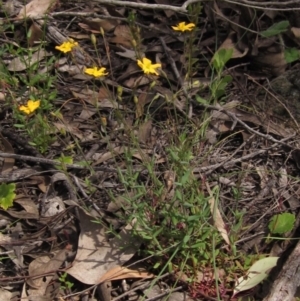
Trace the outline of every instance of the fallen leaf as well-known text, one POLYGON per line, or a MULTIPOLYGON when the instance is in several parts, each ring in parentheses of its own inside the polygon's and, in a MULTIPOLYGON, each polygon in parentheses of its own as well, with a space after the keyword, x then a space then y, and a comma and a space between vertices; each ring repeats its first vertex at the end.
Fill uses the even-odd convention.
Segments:
POLYGON ((100 156, 95 155, 93 158, 97 158, 96 161, 91 165, 96 166, 114 157, 124 153, 125 149, 124 147, 118 147, 120 146, 116 147, 110 151, 108 152, 103 153, 105 154, 100 154, 100 156))
POLYGON ((141 125, 139 127, 138 134, 137 134, 139 142, 146 143, 149 139, 151 134, 152 126, 152 121, 150 118, 149 120, 145 122, 141 125))
POLYGON ((233 297, 238 293, 243 291, 248 290, 254 287, 260 283, 266 278, 268 277, 268 273, 271 269, 277 265, 277 260, 278 262, 279 257, 266 257, 268 258, 264 258, 257 261, 252 265, 248 271, 246 276, 243 276, 238 279, 235 284, 235 288, 234 290, 233 297))
POLYGON ((206 187, 208 192, 210 196, 209 202, 212 216, 214 223, 215 227, 216 227, 227 244, 230 245, 230 242, 226 228, 226 226, 224 222, 220 212, 218 208, 217 209, 217 204, 210 188, 208 184, 209 183, 206 183, 206 187))
POLYGON ((248 53, 249 49, 250 48, 246 47, 245 48, 242 53, 238 48, 237 49, 236 42, 232 39, 234 39, 235 33, 233 32, 231 32, 227 38, 224 41, 219 48, 218 51, 221 49, 233 49, 233 53, 232 54, 231 59, 235 58, 239 58, 243 57, 248 53))
POLYGON ((29 18, 34 18, 42 16, 47 12, 53 8, 56 4, 58 0, 32 0, 23 7, 20 11, 16 18, 18 19, 29 18))
POLYGON ((148 279, 153 278, 156 276, 155 275, 150 273, 143 269, 137 269, 135 270, 131 269, 121 266, 115 266, 115 267, 108 271, 99 279, 99 283, 106 281, 110 281, 117 280, 132 278, 139 278, 148 279))
POLYGON ((93 33, 100 33, 100 28, 102 27, 105 32, 107 32, 112 30, 121 22, 118 20, 113 20, 97 18, 93 18, 91 19, 83 19, 83 22, 78 24, 80 27, 84 29, 93 33))
POLYGON ((67 256, 67 250, 60 250, 55 256, 51 258, 48 256, 42 256, 35 259, 29 264, 28 272, 29 276, 27 280, 27 284, 32 288, 37 289, 42 296, 45 291, 47 286, 53 277, 57 270, 61 267, 62 263, 66 260, 67 256), (47 276, 44 275, 47 274, 47 276))
POLYGON ((124 51, 122 52, 116 52, 117 55, 131 59, 136 62, 137 61, 136 52, 134 50, 128 49, 120 45, 120 48, 124 51))
POLYGON ((106 229, 100 224, 93 222, 94 218, 78 207, 79 213, 80 227, 81 231, 78 243, 78 248, 76 256, 71 268, 66 272, 83 283, 90 285, 99 284, 99 281, 108 271, 117 266, 121 266, 133 256, 140 247, 140 242, 137 242, 132 236, 132 225, 128 225, 114 238, 108 241, 105 235, 106 229))
POLYGON ((43 49, 40 49, 34 53, 30 56, 19 56, 14 58, 10 63, 7 68, 10 71, 21 71, 25 70, 29 68, 34 64, 44 59, 44 57, 50 55, 47 51, 43 49))
POLYGON ((37 24, 33 22, 29 29, 29 34, 28 43, 30 47, 33 47, 35 44, 35 42, 41 41, 44 34, 44 33, 41 29, 37 24))

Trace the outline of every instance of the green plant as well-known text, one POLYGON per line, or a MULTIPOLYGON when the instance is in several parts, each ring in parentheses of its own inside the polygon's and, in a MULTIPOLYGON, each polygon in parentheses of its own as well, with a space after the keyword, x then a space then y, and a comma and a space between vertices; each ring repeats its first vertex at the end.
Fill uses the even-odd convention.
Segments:
MULTIPOLYGON (((152 190, 150 192, 139 178, 139 174, 130 169, 131 163, 127 162, 127 173, 120 173, 120 177, 128 192, 128 196, 124 198, 126 204, 123 209, 129 214, 129 220, 136 219, 136 225, 135 234, 143 239, 147 247, 145 251, 147 255, 152 255, 155 259, 153 263, 155 268, 166 268, 166 259, 168 263, 167 269, 185 271, 192 279, 199 266, 206 266, 212 263, 212 245, 211 242, 214 236, 216 240, 216 246, 220 243, 221 239, 216 230, 210 223, 211 213, 207 197, 199 190, 199 183, 193 176, 191 163, 193 159, 191 147, 191 141, 185 133, 179 136, 178 141, 167 149, 167 154, 170 171, 165 174, 165 180, 157 176, 154 170, 154 164, 149 163, 146 167, 149 174, 148 181, 151 181, 152 190), (168 192, 171 188, 175 191, 169 197, 168 192)), ((221 250, 216 249, 213 252, 217 258, 221 250)), ((129 162, 129 154, 127 156, 129 162)))
POLYGON ((59 278, 60 283, 60 287, 62 290, 67 289, 71 289, 74 285, 74 283, 73 283, 68 280, 67 281, 68 274, 65 272, 61 274, 59 278))
POLYGON ((223 76, 222 73, 226 64, 231 58, 233 53, 233 49, 226 49, 222 48, 217 51, 214 55, 212 60, 213 64, 214 71, 216 72, 216 77, 215 77, 210 85, 210 89, 212 94, 212 100, 216 100, 225 95, 225 89, 230 82, 231 84, 232 78, 230 75, 227 75, 223 76))
POLYGON ((289 213, 285 212, 287 213, 277 214, 279 215, 274 215, 271 219, 268 226, 271 233, 272 234, 283 234, 288 232, 292 230, 295 222, 295 215, 291 213, 289 213))
POLYGON ((13 201, 16 195, 15 193, 16 185, 13 183, 7 184, 3 183, 1 184, 0 185, 0 207, 1 207, 5 210, 6 210, 13 205, 13 201))
POLYGON ((3 43, 0 47, 0 54, 10 55, 14 57, 10 64, 6 67, 0 60, 1 87, 4 87, 7 95, 6 100, 6 106, 13 109, 14 126, 25 131, 28 135, 30 144, 37 147, 41 153, 45 153, 48 149, 50 144, 55 141, 55 135, 53 135, 53 125, 51 125, 51 119, 45 114, 53 109, 52 101, 56 99, 57 92, 54 86, 57 77, 52 73, 55 57, 47 54, 44 43, 30 48, 16 47, 12 44, 7 44, 3 43))

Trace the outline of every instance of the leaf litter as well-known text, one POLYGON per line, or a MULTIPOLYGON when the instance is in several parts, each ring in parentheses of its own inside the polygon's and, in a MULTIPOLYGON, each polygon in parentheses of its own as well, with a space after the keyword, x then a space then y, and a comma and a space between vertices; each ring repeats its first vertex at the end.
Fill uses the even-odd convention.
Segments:
MULTIPOLYGON (((1 262, 1 284, 22 280, 22 287, 14 284, 3 293, 14 294, 25 300, 53 300, 73 291, 78 294, 87 286, 97 285, 109 299, 113 293, 108 283, 116 289, 120 280, 133 287, 137 278, 156 278, 155 271, 151 269, 151 260, 143 260, 142 269, 127 262, 137 262, 146 242, 137 237, 135 225, 123 221, 125 215, 132 210, 127 199, 134 199, 137 206, 151 201, 152 208, 162 212, 175 197, 181 199, 178 183, 179 171, 175 172, 169 154, 175 155, 173 148, 182 132, 188 132, 185 143, 192 139, 193 153, 189 162, 194 176, 206 197, 212 224, 223 239, 215 251, 226 250, 227 261, 234 266, 231 256, 232 240, 237 241, 235 248, 246 251, 250 258, 258 250, 260 254, 267 254, 271 249, 264 239, 269 220, 279 212, 288 211, 295 215, 299 207, 293 202, 299 195, 297 160, 296 130, 260 111, 253 103, 263 79, 269 79, 285 73, 291 63, 293 68, 297 68, 297 51, 282 48, 279 36, 295 48, 299 43, 299 27, 284 20, 295 17, 296 11, 277 13, 264 9, 258 19, 255 9, 235 4, 214 2, 212 6, 205 3, 199 12, 191 50, 192 60, 182 53, 182 45, 188 41, 186 33, 174 33, 171 28, 179 24, 182 16, 173 10, 146 10, 104 5, 49 1, 31 0, 23 7, 7 0, 5 8, 15 23, 14 39, 9 31, 3 39, 9 45, 26 50, 22 56, 5 51, 0 64, 11 76, 0 80, 1 93, 12 101, 8 105, 1 102, 1 113, 6 118, 0 126, 11 127, 1 139, 1 153, 31 155, 36 161, 27 161, 22 157, 3 159, 1 176, 4 182, 16 182, 16 195, 12 208, 0 211, 1 236, 0 241, 1 251, 8 252, 8 260, 1 262), (19 131, 13 116, 13 106, 23 105, 36 90, 32 89, 32 72, 55 74, 57 82, 37 81, 39 86, 57 88, 57 93, 48 104, 43 99, 41 111, 51 108, 51 119, 43 115, 52 128, 45 134, 57 138, 41 156, 53 159, 62 158, 61 153, 84 165, 80 171, 59 164, 51 165, 39 163, 37 153, 40 149, 24 132, 19 131), (212 49, 233 49, 232 55, 222 76, 229 75, 233 78, 226 100, 222 98, 209 102, 212 84, 215 77, 208 62, 214 62, 212 49), (148 57, 153 64, 162 64, 159 76, 143 74, 136 61, 148 57), (83 73, 86 68, 103 68, 109 71, 108 78, 94 81, 83 73), (55 47, 72 38, 79 44, 61 59, 55 47), (63 271, 77 285, 68 291, 58 287, 63 271), (138 180, 129 187, 123 177, 131 168, 135 172, 128 178, 138 180), (221 33, 218 42, 214 33, 225 25, 228 30, 221 33), (21 20, 30 24, 30 36, 20 24, 21 20), (146 185, 148 193, 140 194, 137 183, 146 185), (160 194, 154 191, 154 179, 160 181, 160 194), (61 169, 66 175, 49 181, 49 177, 59 173, 61 169), (235 227, 240 213, 243 217, 240 230, 235 227), (203 137, 196 130, 206 124, 203 137), (44 34, 48 40, 47 48, 42 47, 44 34), (7 273, 6 262, 11 262, 11 273, 7 273), (205 102, 193 101, 197 94, 205 102), (40 18, 46 15, 51 17, 43 22, 40 18), (193 126, 185 124, 187 116, 193 126), (74 173, 80 181, 73 183, 74 173), (167 47, 162 46, 159 34, 167 47), (79 17, 81 12, 91 15, 79 17), (155 170, 149 173, 151 163, 155 170), (128 165, 128 155, 133 165, 128 165), (265 219, 260 218, 263 210, 265 219)), ((247 290, 260 283, 265 276, 265 271, 242 262, 233 270, 227 269, 226 263, 218 262, 223 273, 212 270, 208 258, 205 265, 197 264, 201 257, 193 259, 195 280, 179 288, 191 297, 210 300, 220 293, 224 301, 239 291, 247 290), (235 286, 228 279, 241 279, 240 270, 241 265, 250 276, 247 281, 238 281, 235 286), (220 287, 215 287, 216 277, 220 287)), ((165 221, 157 217, 145 205, 142 215, 152 227, 165 221)), ((168 263, 170 271, 176 273, 179 265, 176 260, 168 263)), ((176 281, 169 275, 167 293, 172 297, 170 290, 176 281)), ((185 222, 177 221, 176 227, 182 231, 187 230, 185 222)), ((186 204, 182 199, 185 215, 191 214, 186 204)), ((173 5, 170 1, 154 1, 159 5, 164 4, 173 5)), ((183 244, 191 237, 190 233, 184 236, 183 244)), ((192 276, 185 271, 185 280, 192 276)), ((118 294, 127 294, 124 287, 118 294)), ((151 298, 151 288, 145 295, 151 298)), ((266 100, 259 97, 258 102, 262 103, 266 100)), ((195 248, 203 248, 200 242, 195 248)), ((130 219, 137 224, 139 220, 130 219)))

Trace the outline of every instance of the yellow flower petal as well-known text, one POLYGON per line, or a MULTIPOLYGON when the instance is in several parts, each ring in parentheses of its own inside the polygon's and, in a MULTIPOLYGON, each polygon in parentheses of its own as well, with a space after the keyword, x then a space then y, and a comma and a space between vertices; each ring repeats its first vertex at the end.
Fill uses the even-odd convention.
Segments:
POLYGON ((59 46, 57 46, 54 48, 64 53, 70 52, 72 49, 73 48, 79 44, 72 39, 68 41, 63 43, 59 46))
POLYGON ((148 58, 143 58, 141 62, 141 60, 137 60, 137 62, 138 66, 142 69, 145 74, 152 74, 159 75, 159 74, 156 69, 161 68, 161 64, 152 64, 151 60, 147 59, 148 58))
POLYGON ((21 105, 19 108, 19 110, 23 112, 28 115, 33 112, 38 108, 39 108, 40 104, 40 100, 35 101, 33 100, 28 100, 27 105, 21 105))
POLYGON ((22 104, 19 108, 19 110, 27 114, 30 114, 30 111, 28 107, 23 105, 22 104))
POLYGON ((35 101, 31 100, 29 100, 27 104, 29 109, 30 109, 31 112, 34 112, 38 107, 39 109, 40 104, 40 100, 35 101))
POLYGON ((195 25, 196 24, 192 23, 186 24, 186 22, 181 22, 176 26, 172 26, 173 30, 178 31, 182 31, 182 32, 186 31, 190 31, 194 29, 195 25))
POLYGON ((84 72, 86 72, 84 73, 95 77, 99 77, 104 76, 108 74, 108 72, 106 72, 106 68, 102 67, 101 68, 95 67, 91 68, 86 68, 84 72))

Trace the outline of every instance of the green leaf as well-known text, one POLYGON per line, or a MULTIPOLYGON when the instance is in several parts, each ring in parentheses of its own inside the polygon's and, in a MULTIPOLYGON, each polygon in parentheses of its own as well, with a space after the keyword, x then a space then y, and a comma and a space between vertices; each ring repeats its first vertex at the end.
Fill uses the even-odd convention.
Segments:
POLYGON ((198 95, 196 95, 196 99, 198 103, 206 105, 210 104, 209 103, 209 101, 203 98, 198 95))
POLYGON ((0 185, 0 207, 1 207, 5 210, 6 210, 13 205, 13 201, 16 195, 14 192, 15 192, 16 185, 14 183, 6 184, 4 183, 0 185))
POLYGON ((158 261, 157 264, 156 262, 153 268, 156 269, 161 265, 158 261))
POLYGON ((235 284, 234 292, 233 296, 242 291, 248 290, 254 287, 261 282, 268 276, 268 272, 276 265, 279 258, 280 257, 266 257, 268 258, 264 258, 257 261, 252 265, 248 271, 246 276, 244 278, 243 276, 238 279, 235 284))
POLYGON ((288 28, 290 24, 289 25, 289 21, 282 21, 274 24, 266 30, 261 32, 261 36, 266 37, 271 37, 286 31, 288 28))
POLYGON ((73 158, 70 156, 64 156, 62 153, 62 155, 59 159, 58 157, 58 161, 60 161, 62 163, 69 164, 73 164, 73 158))
POLYGON ((275 234, 275 233, 279 234, 283 234, 292 230, 294 225, 295 219, 295 215, 290 213, 281 213, 283 214, 275 215, 273 216, 268 226, 271 233, 275 234))
POLYGON ((300 54, 299 50, 298 50, 295 48, 289 48, 284 51, 284 56, 287 63, 291 63, 299 59, 300 58, 300 54))
POLYGON ((186 235, 183 239, 183 244, 186 244, 190 239, 190 235, 186 235))
POLYGON ((213 57, 212 62, 213 60, 213 65, 217 72, 219 73, 223 70, 225 65, 231 58, 233 53, 233 49, 227 49, 221 48, 223 49, 218 50, 213 57))

